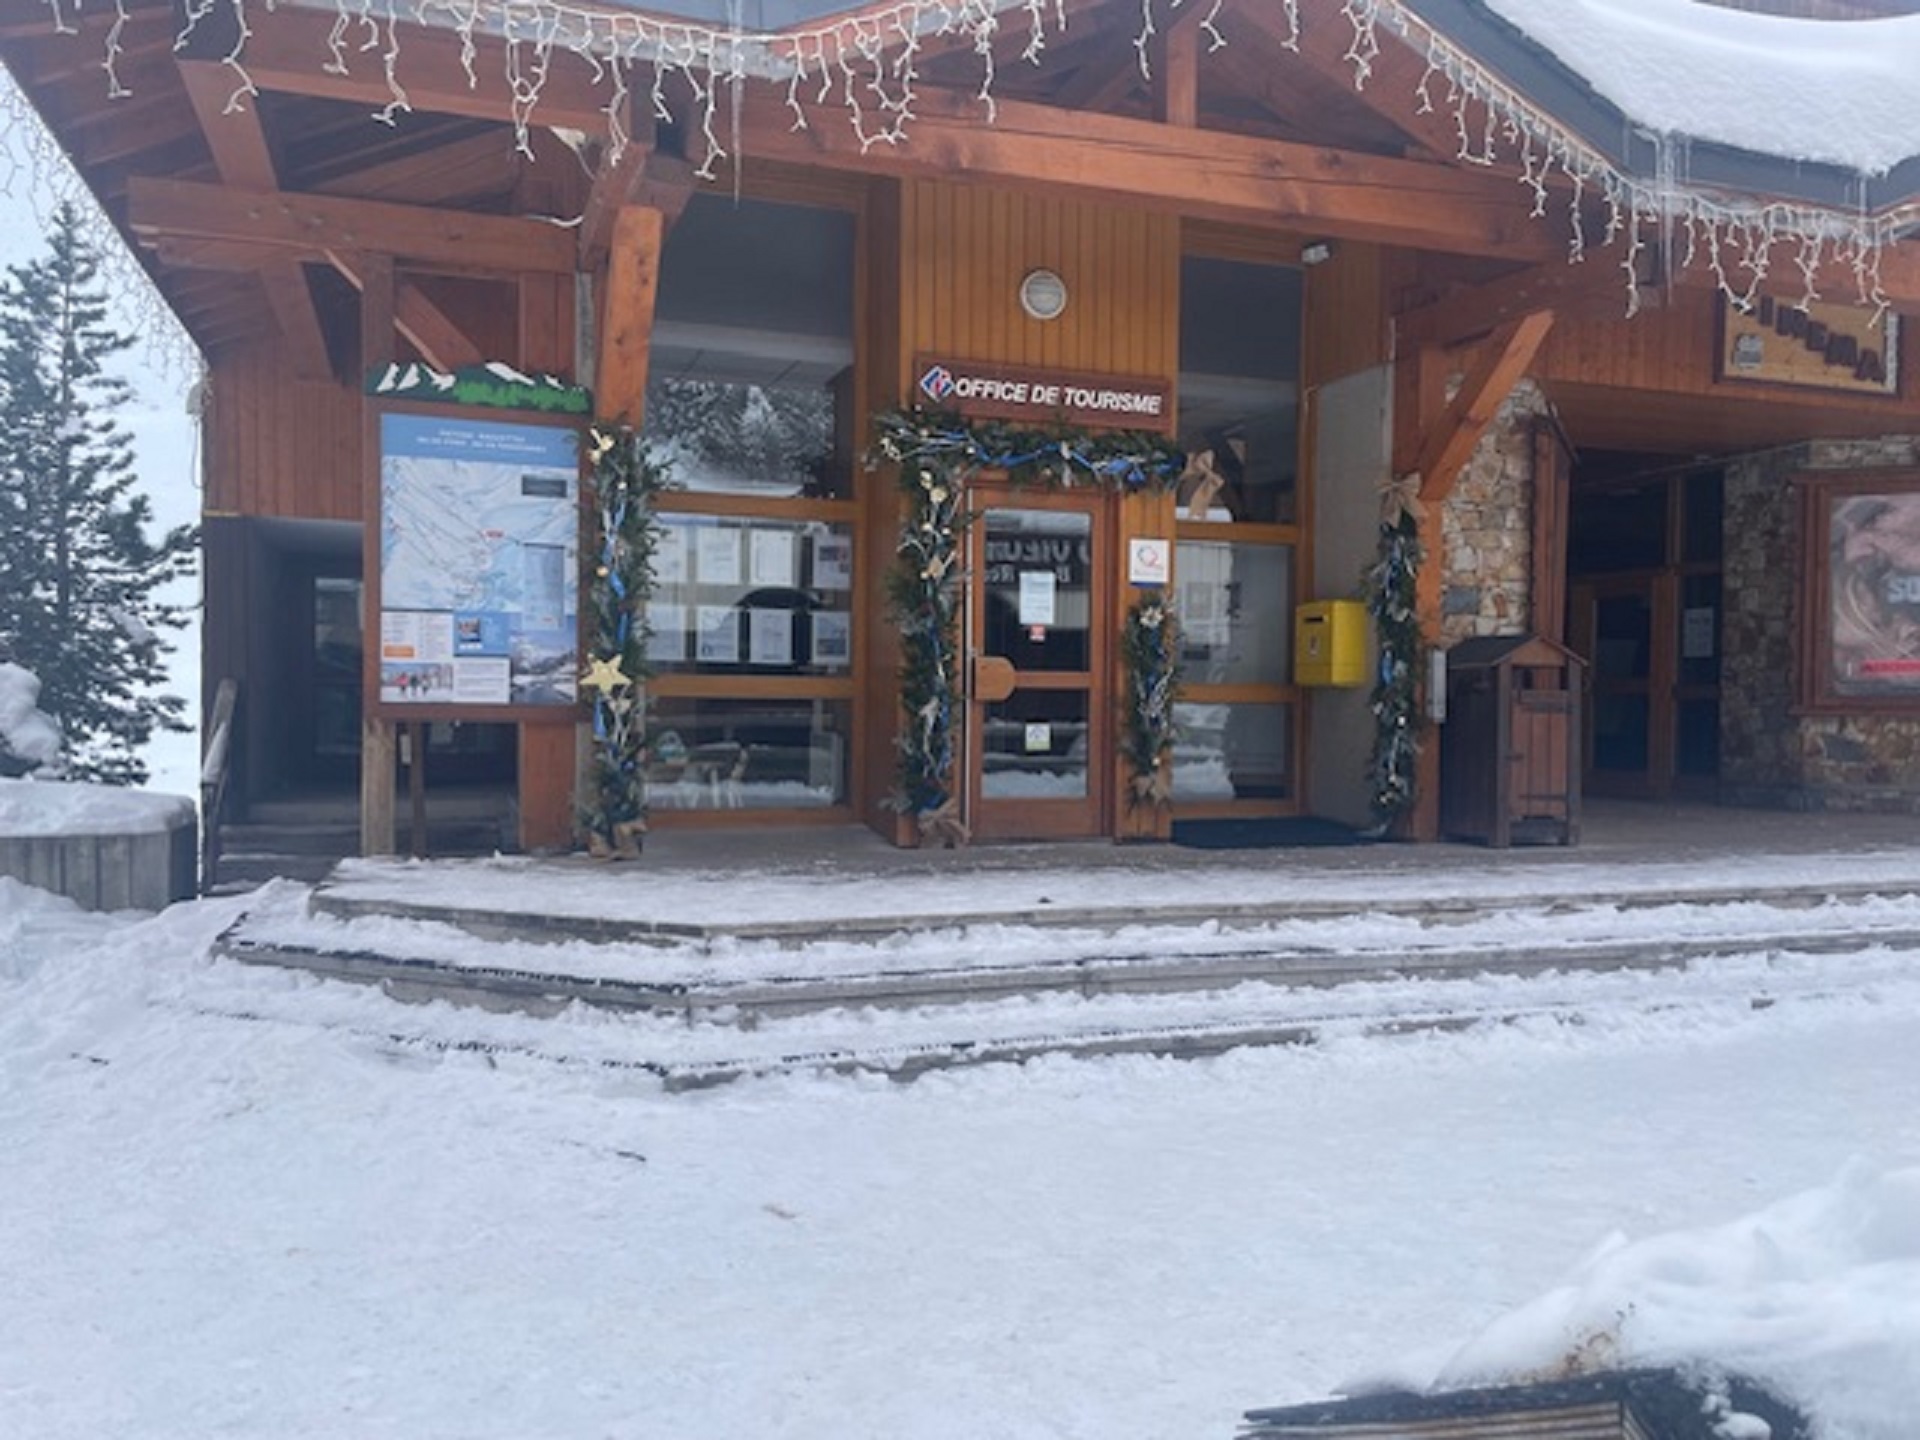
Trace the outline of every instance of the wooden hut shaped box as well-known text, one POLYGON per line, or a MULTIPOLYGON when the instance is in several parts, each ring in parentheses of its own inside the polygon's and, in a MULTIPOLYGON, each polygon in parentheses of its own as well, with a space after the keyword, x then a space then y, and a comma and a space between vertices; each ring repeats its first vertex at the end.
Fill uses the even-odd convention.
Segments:
POLYGON ((1447 715, 1442 742, 1442 829, 1450 836, 1503 848, 1515 843, 1577 844, 1580 806, 1580 719, 1584 661, 1564 646, 1536 635, 1476 637, 1455 645, 1447 655, 1447 715))

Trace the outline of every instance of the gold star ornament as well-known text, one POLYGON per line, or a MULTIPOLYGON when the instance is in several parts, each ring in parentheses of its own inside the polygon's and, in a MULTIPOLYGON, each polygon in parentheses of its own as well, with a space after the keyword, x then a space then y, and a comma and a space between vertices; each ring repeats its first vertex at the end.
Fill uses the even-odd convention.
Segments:
POLYGON ((624 671, 617 656, 597 658, 582 676, 580 683, 583 688, 597 689, 609 694, 631 683, 631 678, 624 671))

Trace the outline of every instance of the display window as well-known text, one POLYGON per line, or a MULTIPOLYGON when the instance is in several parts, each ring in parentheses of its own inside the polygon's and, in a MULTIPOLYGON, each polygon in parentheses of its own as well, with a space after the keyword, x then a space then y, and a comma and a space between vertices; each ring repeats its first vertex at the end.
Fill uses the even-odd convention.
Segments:
POLYGON ((652 706, 648 753, 649 801, 657 812, 820 811, 849 806, 855 681, 863 659, 854 603, 859 547, 855 452, 853 297, 857 213, 818 205, 696 195, 663 246, 644 433, 674 487, 660 501, 662 522, 648 614, 652 706))
POLYGON ((1290 812, 1300 805, 1298 691, 1291 683, 1291 639, 1299 575, 1298 395, 1301 301, 1300 273, 1290 268, 1191 254, 1181 262, 1180 437, 1190 460, 1176 492, 1175 602, 1182 638, 1182 702, 1177 708, 1172 794, 1178 816, 1290 812))

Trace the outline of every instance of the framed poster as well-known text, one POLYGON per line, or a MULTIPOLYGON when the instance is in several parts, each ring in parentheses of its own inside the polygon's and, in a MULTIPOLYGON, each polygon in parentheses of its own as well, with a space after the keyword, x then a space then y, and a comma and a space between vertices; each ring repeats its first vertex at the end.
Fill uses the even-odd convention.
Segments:
POLYGON ((579 641, 580 447, 575 424, 477 416, 445 408, 429 411, 389 409, 379 414, 378 533, 368 537, 378 613, 377 692, 380 710, 414 718, 509 718, 576 705, 579 641))
POLYGON ((1897 704, 1920 711, 1920 474, 1895 477, 1856 474, 1817 480, 1809 487, 1807 510, 1810 570, 1806 579, 1812 640, 1806 664, 1807 704, 1820 710, 1879 708, 1897 704))

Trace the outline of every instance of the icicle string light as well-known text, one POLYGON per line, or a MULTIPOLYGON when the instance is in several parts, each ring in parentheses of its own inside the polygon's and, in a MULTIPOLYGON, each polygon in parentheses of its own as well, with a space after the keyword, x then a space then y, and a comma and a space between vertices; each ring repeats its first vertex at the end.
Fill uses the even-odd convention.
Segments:
MULTIPOLYGON (((1019 12, 1029 29, 1022 58, 1038 65, 1049 40, 1067 32, 1067 0, 903 0, 778 32, 756 32, 566 0, 289 0, 335 12, 321 65, 328 74, 347 75, 355 52, 374 56, 389 98, 373 114, 390 125, 412 106, 400 77, 405 26, 415 24, 457 33, 467 87, 482 86, 478 39, 500 40, 515 147, 527 156, 556 51, 571 51, 591 67, 593 85, 605 95, 607 149, 616 157, 631 140, 624 118, 633 66, 650 67, 647 94, 657 119, 673 120, 666 83, 676 77, 690 92, 689 128, 703 148, 695 173, 710 181, 738 147, 743 86, 757 79, 782 84, 794 130, 811 124, 806 101, 842 108, 862 149, 904 143, 913 123, 924 46, 933 38, 957 39, 979 62, 978 104, 987 123, 995 120, 996 41, 1003 11, 1019 12)), ((1346 27, 1345 59, 1357 90, 1380 77, 1385 43, 1403 44, 1425 64, 1411 96, 1416 114, 1447 113, 1455 126, 1458 162, 1485 168, 1511 162, 1538 218, 1547 214, 1549 186, 1565 197, 1570 231, 1568 260, 1578 264, 1588 249, 1586 203, 1594 195, 1606 218, 1606 244, 1625 240, 1635 262, 1650 242, 1671 258, 1677 231, 1685 230, 1687 264, 1704 264, 1734 305, 1751 306, 1781 248, 1801 271, 1803 304, 1816 296, 1824 267, 1848 272, 1860 303, 1885 312, 1880 255, 1913 217, 1912 207, 1882 215, 1830 206, 1729 197, 1707 190, 1672 168, 1676 141, 1654 136, 1663 172, 1651 180, 1631 174, 1532 104, 1399 0, 1319 0, 1327 23, 1346 27)), ((1151 81, 1152 43, 1184 0, 1141 0, 1134 46, 1141 77, 1151 81)), ((239 33, 225 62, 234 73, 234 106, 257 93, 246 70, 247 0, 229 0, 239 33)), ((117 0, 102 59, 109 97, 127 95, 118 71, 126 0, 117 0)), ((185 0, 177 45, 182 47, 223 0, 185 0)), ((1300 0, 1284 0, 1284 48, 1298 50, 1303 19, 1300 0)), ((1214 51, 1228 42, 1218 23, 1227 0, 1211 0, 1200 25, 1214 51)), ((67 0, 45 0, 53 29, 73 34, 78 6, 67 0)), ((1638 307, 1638 265, 1627 264, 1627 310, 1638 307)))
POLYGON ((42 232, 50 230, 53 211, 64 202, 86 219, 88 233, 97 243, 104 287, 125 310, 128 330, 141 337, 140 353, 151 367, 167 375, 199 379, 205 366, 194 342, 119 235, 52 136, 45 129, 38 114, 0 66, 0 194, 13 208, 28 207, 42 232))

